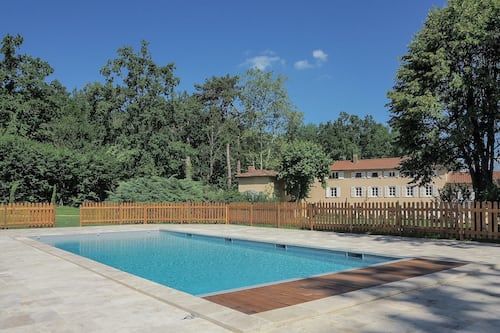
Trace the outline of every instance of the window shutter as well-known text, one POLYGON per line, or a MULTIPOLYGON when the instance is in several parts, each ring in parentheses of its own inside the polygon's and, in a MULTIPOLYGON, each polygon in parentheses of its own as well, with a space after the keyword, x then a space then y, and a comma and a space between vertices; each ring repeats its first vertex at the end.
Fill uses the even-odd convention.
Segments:
POLYGON ((343 171, 339 171, 338 174, 338 178, 340 179, 344 179, 344 172, 343 171))
POLYGON ((367 171, 369 172, 366 172, 366 178, 371 178, 371 171, 367 171))
POLYGON ((423 186, 419 187, 420 197, 425 197, 425 188, 426 187, 423 186))
POLYGON ((362 193, 361 197, 366 197, 366 187, 364 186, 360 187, 362 188, 362 192, 361 195, 362 193))
POLYGON ((352 171, 351 172, 351 178, 355 178, 356 173, 352 171))
POLYGON ((372 192, 372 187, 370 186, 366 189, 368 189, 368 197, 373 197, 372 192))
POLYGON ((351 187, 351 197, 355 197, 355 187, 353 187, 355 186, 351 187))
POLYGON ((389 197, 389 186, 385 186, 384 189, 384 197, 389 197))
POLYGON ((407 186, 401 186, 402 196, 404 197, 408 197, 407 186))
POLYGON ((330 189, 328 186, 325 190, 325 197, 328 198, 330 197, 330 189))
POLYGON ((400 197, 400 191, 401 193, 400 188, 399 186, 396 186, 396 197, 400 197))
POLYGON ((339 187, 337 187, 337 197, 341 197, 341 188, 339 187))
POLYGON ((438 195, 438 191, 437 186, 433 185, 432 185, 432 192, 434 197, 437 197, 438 195))
POLYGON ((388 177, 388 171, 383 171, 383 176, 384 178, 388 177))
POLYGON ((414 190, 413 191, 414 197, 419 197, 420 195, 419 191, 419 187, 418 186, 414 186, 414 190))

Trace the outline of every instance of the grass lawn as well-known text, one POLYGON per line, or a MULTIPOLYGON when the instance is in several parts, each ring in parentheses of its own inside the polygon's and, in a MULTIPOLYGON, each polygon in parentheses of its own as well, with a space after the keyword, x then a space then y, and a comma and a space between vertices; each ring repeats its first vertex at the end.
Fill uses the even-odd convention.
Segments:
POLYGON ((58 206, 56 209, 56 217, 55 226, 58 227, 70 227, 79 226, 79 208, 63 206, 58 206))

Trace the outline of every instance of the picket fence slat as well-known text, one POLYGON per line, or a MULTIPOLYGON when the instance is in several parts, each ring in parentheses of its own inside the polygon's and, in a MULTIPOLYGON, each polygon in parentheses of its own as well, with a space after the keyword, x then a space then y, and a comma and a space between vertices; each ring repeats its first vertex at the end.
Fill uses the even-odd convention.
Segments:
POLYGON ((263 226, 282 228, 294 228, 342 232, 368 232, 378 234, 385 234, 409 236, 423 236, 465 239, 500 239, 500 206, 498 202, 482 202, 458 204, 440 202, 392 203, 358 203, 354 204, 345 202, 333 203, 168 203, 93 203, 87 202, 80 207, 80 222, 82 226, 87 225, 148 223, 226 223, 238 225, 263 226))
POLYGON ((47 203, 14 203, 12 204, 0 204, 0 229, 19 228, 30 228, 53 227, 55 226, 55 206, 47 203))

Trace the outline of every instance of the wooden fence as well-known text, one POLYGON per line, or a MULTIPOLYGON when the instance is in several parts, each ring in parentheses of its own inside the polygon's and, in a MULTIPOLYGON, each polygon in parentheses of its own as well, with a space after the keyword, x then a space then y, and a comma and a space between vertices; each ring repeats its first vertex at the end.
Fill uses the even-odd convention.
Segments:
POLYGON ((80 208, 80 226, 91 225, 121 224, 156 223, 228 223, 227 215, 228 206, 223 203, 118 203, 103 202, 99 203, 84 203, 80 208))
POLYGON ((498 202, 477 202, 463 205, 439 202, 431 203, 361 203, 357 204, 343 203, 233 203, 227 204, 219 203, 86 203, 80 207, 80 225, 130 224, 135 223, 220 223, 255 226, 268 226, 280 228, 293 228, 345 232, 369 232, 377 234, 385 234, 415 236, 430 236, 463 239, 500 239, 500 206, 498 202))
POLYGON ((377 234, 385 234, 415 236, 430 236, 463 239, 500 239, 500 207, 499 202, 479 202, 459 204, 440 202, 418 202, 414 203, 362 203, 358 204, 340 203, 323 203, 311 204, 309 216, 312 222, 312 230, 325 230, 345 232, 369 232, 377 234))
POLYGON ((23 228, 46 227, 54 227, 55 223, 55 206, 47 203, 16 203, 14 204, 0 204, 0 229, 15 228, 23 228))

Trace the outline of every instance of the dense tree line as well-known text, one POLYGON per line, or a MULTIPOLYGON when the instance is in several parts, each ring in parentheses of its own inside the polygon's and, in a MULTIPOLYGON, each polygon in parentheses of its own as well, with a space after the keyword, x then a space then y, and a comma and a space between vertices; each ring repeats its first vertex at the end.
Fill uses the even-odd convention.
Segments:
POLYGON ((195 86, 193 94, 179 90, 174 64, 159 65, 153 59, 146 42, 142 42, 139 51, 129 47, 118 48, 116 57, 108 61, 101 69, 102 81, 89 83, 81 89, 70 92, 56 80, 48 81, 53 69, 45 60, 19 52, 23 42, 22 36, 7 35, 2 38, 0 53, 0 201, 48 201, 55 192, 57 202, 76 205, 85 200, 104 200, 108 198, 128 198, 125 189, 144 188, 144 183, 159 187, 166 178, 187 179, 184 183, 167 182, 171 188, 182 188, 190 193, 205 193, 199 200, 209 200, 204 186, 208 186, 223 200, 219 193, 228 193, 228 197, 234 196, 234 177, 241 166, 254 165, 259 168, 278 169, 284 152, 296 143, 301 148, 306 140, 323 150, 329 160, 348 158, 354 153, 367 157, 390 156, 398 153, 392 144, 394 133, 386 126, 377 122, 370 116, 363 118, 342 113, 338 119, 317 125, 303 123, 302 115, 291 102, 285 86, 286 77, 252 68, 241 75, 229 75, 208 78, 195 86), (113 192, 121 183, 119 192, 113 192))

